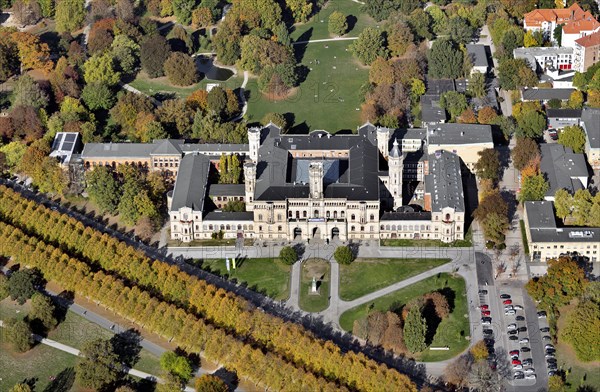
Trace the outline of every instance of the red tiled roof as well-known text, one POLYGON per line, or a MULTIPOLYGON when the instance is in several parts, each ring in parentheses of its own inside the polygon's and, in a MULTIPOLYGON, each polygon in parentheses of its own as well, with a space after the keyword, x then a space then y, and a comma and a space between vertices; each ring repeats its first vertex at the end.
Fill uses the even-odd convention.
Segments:
POLYGON ((575 42, 580 45, 587 48, 589 47, 596 46, 600 45, 600 31, 597 32, 578 39, 575 42))
POLYGON ((552 22, 552 21, 561 23, 570 21, 574 21, 584 19, 589 12, 584 11, 576 2, 568 8, 564 9, 536 9, 524 15, 525 24, 529 26, 540 25, 544 22, 552 22))
POLYGON ((600 23, 596 21, 593 17, 591 20, 581 20, 568 23, 563 26, 563 33, 570 34, 577 34, 583 31, 592 31, 596 30, 600 27, 600 23))

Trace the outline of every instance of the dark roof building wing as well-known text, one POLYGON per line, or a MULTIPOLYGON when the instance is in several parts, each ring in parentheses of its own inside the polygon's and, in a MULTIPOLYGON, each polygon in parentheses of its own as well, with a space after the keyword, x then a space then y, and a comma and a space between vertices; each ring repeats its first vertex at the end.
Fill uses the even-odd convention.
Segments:
POLYGON ((206 156, 199 154, 185 155, 181 161, 174 189, 171 207, 171 211, 176 211, 183 207, 188 207, 195 211, 202 211, 207 188, 207 183, 210 167, 210 160, 206 156))

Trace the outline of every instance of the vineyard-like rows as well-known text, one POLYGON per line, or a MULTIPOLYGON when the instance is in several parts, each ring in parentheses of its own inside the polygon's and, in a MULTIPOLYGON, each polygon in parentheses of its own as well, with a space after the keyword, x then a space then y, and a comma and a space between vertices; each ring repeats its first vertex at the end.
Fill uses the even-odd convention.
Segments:
MULTIPOLYGON (((121 282, 119 278, 127 279, 129 288, 119 283, 116 291, 103 288, 102 296, 97 288, 90 293, 88 287, 80 287, 74 291, 112 307, 116 300, 127 303, 138 301, 132 295, 144 295, 144 306, 153 296, 162 306, 151 322, 133 320, 169 338, 173 337, 183 348, 197 352, 202 349, 206 358, 222 363, 255 382, 262 383, 276 389, 282 389, 279 385, 291 382, 296 391, 301 385, 312 390, 337 389, 341 387, 369 391, 387 390, 410 391, 417 390, 409 378, 358 353, 352 352, 343 353, 334 343, 317 338, 303 327, 257 310, 245 299, 207 283, 164 262, 150 259, 142 252, 106 234, 85 226, 79 221, 26 199, 19 194, 5 187, 0 187, 0 217, 6 223, 36 239, 47 249, 66 252, 77 265, 84 269, 86 278, 93 277, 94 281, 107 279, 121 282), (292 366, 296 370, 288 375, 270 375, 270 381, 263 370, 253 373, 232 359, 234 363, 206 348, 215 338, 221 341, 227 340, 229 348, 242 343, 245 351, 266 353, 273 367, 289 370, 292 366), (187 337, 180 336, 185 319, 201 324, 203 329, 187 337), (174 309, 179 316, 168 316, 166 308, 174 309), (216 335, 206 339, 207 331, 216 335), (191 344, 190 339, 198 339, 196 344, 191 344), (292 373, 296 378, 291 381, 292 373)), ((147 309, 136 303, 132 313, 125 312, 131 305, 116 311, 131 319, 147 309)), ((47 275, 47 278, 65 284, 62 280, 47 275)), ((18 257, 15 253, 6 252, 3 245, 2 253, 18 257)), ((45 270, 36 263, 30 263, 39 267, 46 274, 45 270)), ((70 276, 61 277, 69 282, 70 276)), ((243 350, 239 346, 233 350, 243 350)))

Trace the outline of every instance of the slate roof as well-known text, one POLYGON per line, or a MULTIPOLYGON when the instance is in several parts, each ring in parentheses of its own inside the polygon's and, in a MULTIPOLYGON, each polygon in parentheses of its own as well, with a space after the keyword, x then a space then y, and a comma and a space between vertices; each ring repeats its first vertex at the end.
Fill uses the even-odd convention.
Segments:
MULTIPOLYGON (((324 198, 346 198, 350 200, 379 200, 379 172, 378 165, 379 153, 377 148, 370 140, 369 133, 373 131, 370 126, 362 126, 357 135, 332 135, 324 131, 314 131, 307 135, 280 135, 278 128, 267 128, 263 130, 266 134, 259 150, 259 157, 257 167, 257 177, 255 191, 255 200, 284 200, 290 198, 307 198, 309 194, 309 185, 302 183, 294 183, 289 174, 294 166, 292 156, 287 151, 310 150, 320 150, 324 151, 339 150, 349 150, 347 182, 324 184, 324 198)), ((311 159, 307 157, 301 159, 311 159)))
POLYGON ((489 63, 488 56, 486 50, 486 45, 467 44, 466 49, 469 56, 471 57, 473 65, 479 67, 489 67, 489 63))
POLYGON ((431 221, 431 212, 427 211, 423 211, 419 212, 384 212, 381 217, 379 221, 395 221, 399 220, 403 221, 414 220, 418 220, 431 221))
POLYGON ((181 155, 182 152, 180 146, 183 142, 183 140, 167 139, 160 140, 155 140, 154 143, 158 145, 152 150, 151 155, 181 155))
POLYGON ((82 152, 82 158, 86 159, 90 158, 99 159, 106 158, 104 159, 123 158, 148 158, 153 150, 156 146, 150 143, 86 143, 82 152))
POLYGON ((449 207, 458 212, 465 212, 464 196, 460 166, 460 158, 455 154, 445 151, 437 151, 429 156, 429 174, 425 176, 426 193, 431 194, 431 206, 433 212, 439 212, 444 208, 449 207))
POLYGON ((579 189, 583 189, 583 185, 577 177, 588 177, 588 172, 586 162, 583 154, 577 154, 570 148, 557 143, 540 145, 541 156, 540 171, 544 173, 549 184, 549 189, 545 196, 553 197, 556 191, 563 188, 572 193, 579 189))
POLYGON ((245 184, 210 184, 209 189, 209 196, 245 196, 245 184))
POLYGON ((600 109, 585 108, 582 112, 581 118, 582 124, 587 136, 588 141, 591 147, 592 148, 596 149, 600 148, 600 109))
POLYGON ((576 89, 571 89, 563 88, 565 89, 549 88, 531 88, 522 90, 522 97, 524 101, 546 101, 551 99, 568 100, 571 94, 576 89))
POLYGON ((206 214, 203 219, 203 222, 212 221, 224 221, 241 222, 248 221, 252 222, 254 218, 253 212, 229 212, 217 211, 213 211, 206 214))
POLYGON ((549 108, 545 110, 548 118, 581 118, 582 113, 582 109, 553 109, 549 108))
POLYGON ((423 122, 428 123, 441 123, 447 120, 447 115, 445 109, 442 109, 439 104, 439 95, 426 94, 420 97, 421 111, 421 117, 423 122))
POLYGON ((492 133, 492 129, 490 125, 476 124, 445 123, 428 126, 427 136, 429 145, 449 145, 468 144, 489 143, 493 143, 492 133))
POLYGON ((191 154, 183 157, 180 164, 173 192, 171 211, 176 211, 183 207, 189 207, 196 211, 202 211, 206 192, 208 176, 211 164, 209 158, 201 154, 191 154))
POLYGON ((557 227, 553 205, 552 201, 527 201, 524 206, 529 224, 529 233, 532 242, 571 242, 576 243, 585 242, 598 243, 600 240, 600 228, 576 227, 557 227))

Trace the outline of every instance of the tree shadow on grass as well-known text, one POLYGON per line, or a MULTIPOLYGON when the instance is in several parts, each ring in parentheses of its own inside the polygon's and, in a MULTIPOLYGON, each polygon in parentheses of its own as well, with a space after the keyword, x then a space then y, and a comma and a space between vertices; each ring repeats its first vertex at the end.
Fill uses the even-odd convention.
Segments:
POLYGON ((427 347, 430 346, 437 331, 437 329, 440 324, 442 320, 436 313, 435 306, 432 300, 428 299, 425 303, 423 307, 422 313, 426 320, 427 324, 427 329, 425 337, 427 347))
POLYGON ((73 367, 69 367, 60 372, 46 387, 42 392, 66 392, 70 391, 74 383, 75 379, 75 372, 73 367))
POLYGON ((236 373, 232 371, 230 371, 223 367, 221 367, 214 372, 213 375, 220 378, 228 387, 230 391, 235 391, 238 385, 238 378, 236 373))
MULTIPOLYGON (((294 52, 296 59, 297 64, 302 62, 302 61, 308 45, 308 43, 306 42, 305 43, 294 45, 294 52)), ((297 42, 309 41, 311 37, 313 32, 313 28, 311 27, 300 36, 296 41, 297 42)))
POLYGON ((140 344, 142 338, 139 332, 133 329, 130 329, 114 335, 110 340, 115 352, 119 358, 120 362, 131 368, 140 360, 140 352, 142 348, 140 344))
POLYGON ((348 27, 347 32, 351 32, 354 28, 357 22, 357 17, 356 17, 352 15, 348 15, 346 19, 347 25, 348 27))
POLYGON ((452 289, 448 287, 444 287, 444 288, 437 290, 440 294, 441 294, 446 298, 448 303, 449 311, 451 314, 454 310, 455 306, 456 292, 452 289))

